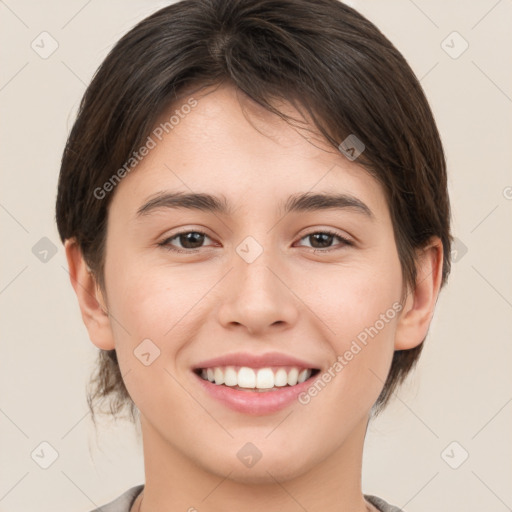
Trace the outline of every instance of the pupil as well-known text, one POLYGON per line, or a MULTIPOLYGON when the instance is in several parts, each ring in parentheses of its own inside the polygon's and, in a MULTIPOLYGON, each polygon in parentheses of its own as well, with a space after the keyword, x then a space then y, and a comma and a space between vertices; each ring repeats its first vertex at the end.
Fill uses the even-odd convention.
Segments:
MULTIPOLYGON (((327 247, 329 246, 331 241, 332 241, 333 235, 331 235, 327 233, 319 233, 317 234, 312 234, 313 240, 318 240, 316 239, 320 238, 324 241, 322 242, 328 242, 319 246, 321 247, 327 247)), ((312 243, 313 247, 315 246, 314 242, 313 244, 312 243)))
POLYGON ((196 232, 191 232, 184 234, 180 235, 180 242, 184 248, 192 249, 197 248, 193 243, 199 243, 199 248, 204 239, 204 235, 200 233, 196 232))

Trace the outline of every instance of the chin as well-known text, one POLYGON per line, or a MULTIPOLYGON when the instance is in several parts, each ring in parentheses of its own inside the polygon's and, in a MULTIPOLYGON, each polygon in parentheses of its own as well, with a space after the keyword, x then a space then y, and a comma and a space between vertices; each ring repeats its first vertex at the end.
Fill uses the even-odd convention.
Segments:
POLYGON ((297 465, 298 453, 281 454, 275 452, 271 455, 266 456, 262 454, 261 458, 250 467, 241 462, 236 455, 228 459, 211 461, 203 465, 203 469, 211 473, 215 474, 220 478, 243 484, 265 485, 270 484, 275 485, 276 481, 283 482, 294 479, 308 472, 308 463, 297 465))

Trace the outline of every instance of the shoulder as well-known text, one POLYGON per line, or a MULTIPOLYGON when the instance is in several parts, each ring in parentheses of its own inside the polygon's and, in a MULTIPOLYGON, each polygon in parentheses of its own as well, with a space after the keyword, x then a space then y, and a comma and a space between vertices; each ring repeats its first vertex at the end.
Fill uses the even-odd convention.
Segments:
MULTIPOLYGON (((102 506, 91 511, 92 512, 128 512, 139 493, 143 490, 144 486, 142 483, 141 485, 135 486, 126 491, 114 500, 102 506)), ((365 499, 380 510, 380 512, 406 512, 394 506, 389 504, 381 498, 374 496, 364 494, 365 499)))
POLYGON ((377 507, 380 512, 405 512, 405 511, 388 503, 381 498, 372 495, 368 495, 364 494, 364 498, 370 503, 376 507, 377 507))
POLYGON ((129 512, 132 505, 139 493, 143 490, 144 486, 142 483, 141 485, 135 486, 131 488, 126 491, 121 495, 114 500, 102 506, 91 511, 92 512, 129 512))

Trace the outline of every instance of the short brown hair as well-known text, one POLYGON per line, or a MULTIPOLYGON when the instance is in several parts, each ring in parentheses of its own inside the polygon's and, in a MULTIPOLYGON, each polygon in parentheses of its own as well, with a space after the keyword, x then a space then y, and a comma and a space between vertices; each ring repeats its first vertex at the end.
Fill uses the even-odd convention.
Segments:
MULTIPOLYGON (((147 138, 157 120, 185 88, 192 86, 199 88, 230 82, 257 103, 286 120, 291 120, 272 105, 275 99, 288 101, 298 109, 304 108, 321 134, 335 148, 352 133, 365 144, 365 149, 357 161, 383 185, 390 213, 405 285, 413 288, 416 278, 415 249, 424 247, 432 236, 438 236, 443 244, 442 287, 450 271, 451 233, 445 157, 436 124, 420 84, 403 56, 373 24, 353 9, 336 0, 182 0, 160 10, 143 20, 119 40, 99 68, 81 101, 78 116, 69 136, 62 159, 56 205, 56 217, 61 241, 74 237, 100 286, 104 288, 104 252, 108 207, 114 193, 100 200, 94 194, 147 138)), ((97 372, 91 379, 88 402, 94 418, 94 404, 108 398, 111 413, 115 415, 128 404, 133 418, 136 409, 124 385, 120 372, 115 350, 100 351, 97 372)), ((423 347, 422 343, 413 349, 395 351, 387 381, 373 409, 380 411, 417 361, 423 347)))

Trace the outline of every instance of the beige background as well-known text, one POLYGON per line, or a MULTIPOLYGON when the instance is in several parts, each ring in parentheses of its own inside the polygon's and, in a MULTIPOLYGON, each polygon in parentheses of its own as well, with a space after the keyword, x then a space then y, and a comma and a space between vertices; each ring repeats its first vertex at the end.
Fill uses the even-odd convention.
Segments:
MULTIPOLYGON (((386 412, 370 426, 364 460, 363 491, 380 496, 410 512, 504 511, 512 508, 512 439, 509 433, 512 421, 512 321, 512 174, 511 170, 512 100, 512 0, 481 0, 469 2, 413 0, 357 0, 350 3, 371 19, 401 50, 422 82, 431 103, 446 148, 457 252, 448 286, 442 291, 421 363, 386 412), (466 40, 470 47, 456 59, 466 40), (467 451, 469 458, 455 470, 464 457, 467 451)), ((113 499, 130 487, 143 482, 142 450, 129 423, 104 423, 95 434, 86 406, 84 388, 97 350, 88 339, 68 277, 64 253, 54 223, 54 205, 60 157, 86 84, 115 41, 140 19, 167 3, 136 0, 46 1, 0 0, 1 43, 0 48, 1 161, 0 218, 2 232, 0 290, 2 356, 0 360, 0 512, 88 511, 113 499), (45 470, 30 455, 41 452, 41 442, 49 442, 59 457, 45 470), (59 46, 46 60, 31 48, 32 41, 51 50, 51 38, 38 35, 46 30, 59 46), (43 236, 56 246, 56 255, 40 253, 43 236)), ((51 450, 42 446, 45 457, 33 457, 41 464, 51 450)))

